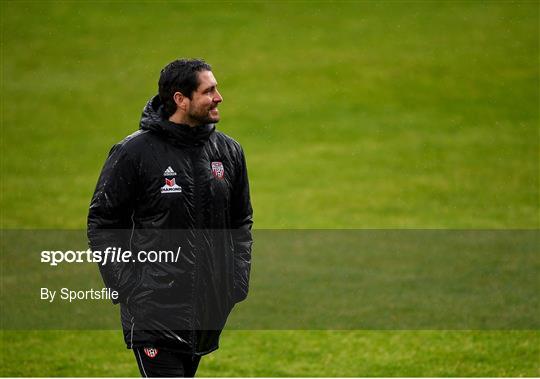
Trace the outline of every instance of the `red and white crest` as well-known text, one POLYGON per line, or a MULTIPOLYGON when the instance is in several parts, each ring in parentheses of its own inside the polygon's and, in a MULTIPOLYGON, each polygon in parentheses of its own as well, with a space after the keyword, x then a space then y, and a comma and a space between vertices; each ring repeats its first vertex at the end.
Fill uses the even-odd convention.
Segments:
POLYGON ((222 162, 211 162, 212 173, 215 178, 219 179, 223 179, 224 177, 224 167, 222 162))
POLYGON ((157 356, 158 354, 158 349, 154 348, 144 348, 143 350, 146 355, 150 358, 153 358, 157 356))
POLYGON ((175 185, 175 178, 169 179, 165 178, 167 179, 165 179, 166 185, 171 187, 175 185))

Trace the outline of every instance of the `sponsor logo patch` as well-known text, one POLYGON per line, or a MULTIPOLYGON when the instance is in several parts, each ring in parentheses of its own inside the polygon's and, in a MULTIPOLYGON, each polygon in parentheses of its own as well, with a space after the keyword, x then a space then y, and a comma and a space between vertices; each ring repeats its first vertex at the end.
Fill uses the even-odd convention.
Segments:
POLYGON ((168 166, 166 170, 164 171, 163 176, 175 176, 178 174, 170 167, 172 166, 168 166))
POLYGON ((211 167, 213 176, 217 179, 223 179, 224 177, 224 167, 222 163, 223 162, 211 162, 211 167))
POLYGON ((165 179, 165 184, 161 189, 161 193, 178 193, 182 192, 182 188, 178 185, 175 182, 175 178, 170 179, 166 178, 165 179))
POLYGON ((143 350, 146 355, 150 358, 155 358, 158 354, 158 349, 154 348, 144 348, 143 350))

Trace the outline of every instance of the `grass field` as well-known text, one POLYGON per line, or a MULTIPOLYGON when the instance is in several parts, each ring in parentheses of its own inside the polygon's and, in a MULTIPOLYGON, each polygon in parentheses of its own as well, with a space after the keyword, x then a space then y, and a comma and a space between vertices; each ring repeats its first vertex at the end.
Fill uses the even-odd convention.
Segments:
MULTIPOLYGON (((257 229, 414 229, 537 229, 540 225, 539 202, 539 4, 535 2, 302 2, 42 2, 2 1, 1 6, 1 229, 82 229, 99 170, 111 145, 136 129, 143 104, 156 92, 159 70, 176 57, 203 57, 213 65, 224 99, 219 128, 241 142, 247 155, 257 229)), ((538 330, 413 331, 231 330, 224 332, 220 350, 202 360, 199 376, 540 376, 540 335, 538 330)), ((111 331, 2 331, 2 376, 132 376, 138 374, 131 352, 124 349, 120 332, 111 331)))

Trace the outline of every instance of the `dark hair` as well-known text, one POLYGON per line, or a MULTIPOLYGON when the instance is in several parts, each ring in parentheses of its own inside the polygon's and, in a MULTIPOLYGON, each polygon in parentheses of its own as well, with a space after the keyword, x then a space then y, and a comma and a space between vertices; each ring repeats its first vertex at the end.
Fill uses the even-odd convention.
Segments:
POLYGON ((165 66, 161 71, 158 84, 159 90, 159 94, 161 101, 164 106, 164 115, 168 117, 175 113, 177 107, 173 97, 175 92, 180 92, 185 96, 191 99, 192 93, 197 89, 199 84, 198 77, 198 72, 203 71, 211 71, 211 66, 201 59, 180 59, 172 62, 165 66))

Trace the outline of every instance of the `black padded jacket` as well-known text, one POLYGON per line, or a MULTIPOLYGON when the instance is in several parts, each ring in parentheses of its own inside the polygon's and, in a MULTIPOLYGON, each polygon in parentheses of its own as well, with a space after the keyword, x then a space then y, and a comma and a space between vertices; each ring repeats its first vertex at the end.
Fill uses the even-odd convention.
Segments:
POLYGON ((133 259, 129 262, 110 262, 98 265, 106 286, 118 292, 126 347, 157 347, 199 355, 213 351, 218 347, 219 335, 233 306, 247 296, 250 271, 252 240, 252 212, 245 159, 241 146, 228 136, 215 130, 214 124, 195 127, 173 123, 163 118, 159 97, 155 96, 144 108, 139 130, 113 146, 102 170, 90 205, 88 219, 88 234, 90 249, 104 252, 107 247, 131 251, 133 259), (148 251, 165 252, 157 262, 142 261, 150 257, 148 251), (147 253, 143 256, 139 255, 140 250, 147 253))

